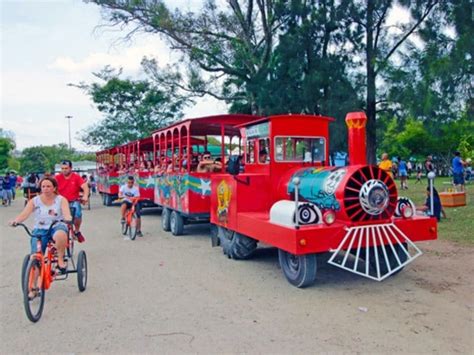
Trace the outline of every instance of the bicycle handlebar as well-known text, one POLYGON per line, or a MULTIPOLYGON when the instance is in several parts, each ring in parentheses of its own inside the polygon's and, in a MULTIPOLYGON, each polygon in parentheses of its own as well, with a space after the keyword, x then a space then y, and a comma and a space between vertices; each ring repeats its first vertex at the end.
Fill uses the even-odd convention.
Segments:
MULTIPOLYGON (((141 197, 127 197, 127 199, 131 200, 132 203, 141 201, 146 200, 145 198, 141 197)), ((111 202, 115 203, 125 201, 126 197, 121 197, 117 199, 111 202)))
MULTIPOLYGON (((33 237, 33 236, 29 229, 25 224, 21 223, 15 223, 10 226, 15 227, 21 226, 22 227, 23 227, 27 234, 31 237, 33 237)), ((48 230, 48 233, 50 233, 53 227, 58 223, 63 223, 70 224, 74 223, 72 221, 62 220, 57 220, 52 223, 48 230)))

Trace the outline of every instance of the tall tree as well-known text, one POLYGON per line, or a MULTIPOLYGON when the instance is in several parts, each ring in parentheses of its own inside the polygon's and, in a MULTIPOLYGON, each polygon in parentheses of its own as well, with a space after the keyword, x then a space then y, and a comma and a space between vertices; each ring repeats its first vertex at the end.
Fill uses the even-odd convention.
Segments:
POLYGON ((355 43, 356 48, 362 49, 365 56, 366 102, 366 111, 368 119, 367 126, 367 157, 369 163, 376 163, 376 148, 377 144, 376 137, 377 96, 377 79, 381 73, 387 66, 392 58, 400 49, 407 39, 416 32, 438 4, 439 0, 414 1, 408 0, 397 1, 391 0, 364 0, 353 2, 353 21, 365 35, 365 42, 361 48, 359 43, 355 43), (389 12, 393 10, 395 3, 410 12, 411 16, 405 24, 387 24, 389 12), (398 29, 398 33, 394 34, 394 28, 398 29))
MULTIPOLYGON (((294 112, 334 114, 339 119, 335 128, 338 133, 344 127, 343 112, 361 107, 356 90, 352 87, 347 73, 348 53, 344 45, 344 34, 347 30, 347 18, 351 9, 346 1, 339 3, 332 0, 294 0, 290 1, 276 0, 228 0, 225 7, 217 7, 214 1, 206 1, 201 11, 197 13, 183 13, 178 10, 171 12, 161 0, 132 2, 93 0, 104 8, 107 21, 112 25, 135 24, 131 33, 140 30, 159 34, 169 42, 171 48, 177 50, 182 54, 186 69, 177 68, 173 71, 162 71, 153 59, 144 59, 143 63, 147 72, 156 82, 163 83, 196 96, 211 95, 230 104, 230 112, 266 114, 294 112)), ((345 142, 345 134, 338 134, 339 140, 335 139, 337 149, 341 149, 345 142)))
POLYGON ((388 98, 394 112, 400 116, 408 116, 415 117, 425 122, 426 128, 436 135, 440 132, 440 126, 443 122, 460 119, 466 112, 468 117, 474 118, 474 89, 472 83, 474 75, 474 21, 472 15, 473 5, 467 0, 461 1, 444 1, 436 10, 434 16, 427 20, 426 26, 418 32, 418 38, 422 41, 423 45, 412 44, 406 52, 402 54, 400 63, 391 67, 388 71, 385 79, 391 83, 388 98))
MULTIPOLYGON (((157 33, 167 40, 171 48, 182 53, 182 61, 186 64, 188 76, 181 88, 196 95, 210 95, 228 102, 247 102, 251 112, 257 114, 261 113, 257 100, 259 85, 267 76, 272 61, 276 38, 285 19, 277 14, 276 9, 286 2, 282 0, 226 0, 227 7, 219 7, 214 0, 206 0, 201 11, 185 13, 177 9, 173 13, 162 0, 138 0, 132 1, 110 0, 90 0, 102 7, 107 21, 113 26, 130 25, 134 26, 129 35, 139 31, 157 33)), ((175 74, 178 79, 183 77, 183 70, 178 68, 175 74)))
POLYGON ((88 128, 82 132, 81 140, 85 143, 102 147, 114 146, 149 136, 151 132, 179 118, 182 114, 182 109, 185 103, 185 98, 176 94, 174 89, 165 90, 156 86, 145 80, 120 79, 121 71, 107 67, 94 75, 101 81, 89 84, 74 85, 81 88, 89 95, 99 111, 104 114, 104 119, 88 128))

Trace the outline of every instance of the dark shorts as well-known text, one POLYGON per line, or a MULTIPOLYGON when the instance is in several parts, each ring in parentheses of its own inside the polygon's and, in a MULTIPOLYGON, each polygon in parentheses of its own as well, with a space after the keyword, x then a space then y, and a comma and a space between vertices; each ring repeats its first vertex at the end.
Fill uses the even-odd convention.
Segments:
MULTIPOLYGON (((135 212, 138 218, 139 217, 141 216, 140 211, 141 213, 141 204, 142 203, 138 202, 135 207, 135 212)), ((128 207, 126 208, 129 209, 132 207, 132 203, 128 201, 123 201, 122 204, 123 206, 124 204, 128 207)))
POLYGON ((456 173, 454 174, 453 175, 453 181, 454 185, 463 185, 465 183, 464 178, 464 177, 463 173, 456 173))
POLYGON ((37 241, 41 238, 42 249, 43 255, 45 251, 47 244, 50 240, 52 240, 53 235, 58 231, 64 231, 67 235, 68 231, 68 227, 64 224, 60 223, 54 226, 48 234, 48 229, 34 229, 32 233, 34 235, 31 239, 31 252, 32 254, 36 253, 37 249, 37 241))

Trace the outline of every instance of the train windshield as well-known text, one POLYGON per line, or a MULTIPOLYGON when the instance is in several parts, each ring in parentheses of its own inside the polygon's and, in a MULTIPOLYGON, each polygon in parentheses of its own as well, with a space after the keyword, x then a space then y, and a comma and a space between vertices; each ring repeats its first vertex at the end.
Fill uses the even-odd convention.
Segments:
POLYGON ((308 163, 325 161, 325 138, 321 137, 291 137, 275 137, 275 160, 278 162, 306 162, 308 163))

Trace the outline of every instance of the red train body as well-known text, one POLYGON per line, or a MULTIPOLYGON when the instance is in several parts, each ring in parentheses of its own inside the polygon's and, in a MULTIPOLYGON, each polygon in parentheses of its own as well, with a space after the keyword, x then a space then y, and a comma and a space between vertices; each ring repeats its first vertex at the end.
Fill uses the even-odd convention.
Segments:
POLYGON ((172 230, 173 234, 182 234, 184 224, 193 220, 210 219, 213 245, 221 245, 226 255, 234 259, 245 259, 252 256, 259 241, 278 248, 280 265, 288 281, 299 288, 313 284, 316 277, 316 258, 319 253, 332 253, 329 263, 371 279, 382 280, 398 272, 422 253, 413 242, 434 239, 437 235, 436 218, 416 215, 413 203, 407 199, 398 197, 396 185, 391 176, 377 167, 366 164, 365 139, 366 116, 362 113, 351 113, 345 118, 348 127, 350 165, 346 167, 332 167, 327 165, 329 154, 329 124, 333 119, 328 117, 304 115, 281 115, 262 118, 242 115, 217 116, 184 121, 154 133, 151 140, 153 159, 156 163, 160 159, 171 160, 171 170, 159 173, 155 171, 148 176, 154 187, 153 202, 163 207, 162 222, 164 230, 172 230), (207 150, 208 135, 220 136, 221 150, 219 155, 222 161, 230 160, 215 172, 199 173, 192 170, 191 163, 184 167, 173 163, 192 159, 192 147, 202 147, 207 150))

